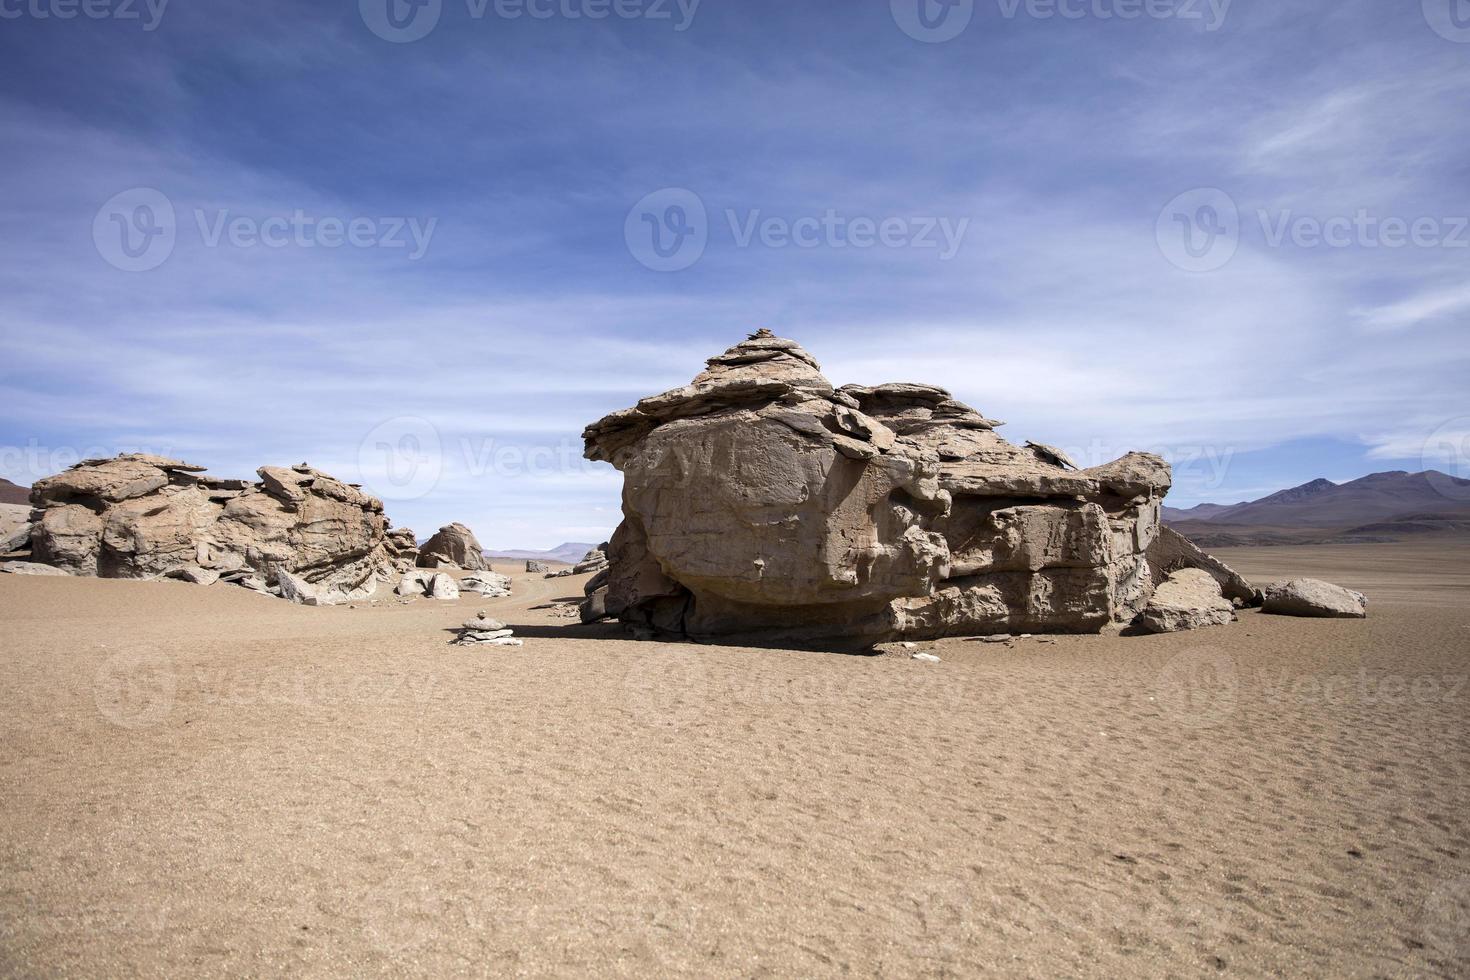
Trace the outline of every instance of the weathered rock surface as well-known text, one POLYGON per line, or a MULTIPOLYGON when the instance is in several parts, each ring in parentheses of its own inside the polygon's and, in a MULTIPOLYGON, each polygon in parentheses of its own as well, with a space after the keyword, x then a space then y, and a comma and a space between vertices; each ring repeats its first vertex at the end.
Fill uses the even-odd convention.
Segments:
POLYGON ((471 530, 463 524, 452 523, 439 529, 419 550, 418 567, 431 568, 445 567, 476 571, 488 570, 489 565, 484 556, 483 549, 471 530))
POLYGON ((74 574, 118 578, 154 578, 194 568, 215 573, 249 571, 227 580, 245 583, 257 578, 298 598, 311 594, 322 605, 368 597, 393 570, 393 552, 385 541, 388 526, 380 501, 305 464, 289 468, 265 466, 259 469, 260 482, 209 478, 200 467, 143 453, 88 461, 33 485, 30 501, 41 514, 31 538, 34 559, 74 574), (281 586, 282 572, 307 588, 281 586))
POLYGON ((525 569, 527 573, 546 573, 550 571, 550 567, 547 563, 536 560, 527 560, 525 564, 525 569))
POLYGON ((0 572, 21 575, 48 576, 66 576, 70 573, 56 567, 39 563, 17 560, 13 560, 0 563, 0 572))
POLYGON ((932 385, 902 383, 834 389, 812 357, 795 342, 762 331, 718 357, 689 385, 645 399, 586 428, 586 457, 610 462, 624 474, 623 521, 605 551, 610 564, 602 610, 642 630, 697 638, 738 636, 857 641, 1024 632, 1091 632, 1131 622, 1145 606, 1155 583, 1146 554, 1159 532, 1160 503, 1172 483, 1169 466, 1157 456, 1135 452, 1104 466, 1077 470, 1052 446, 1015 447, 993 431, 1000 425, 932 385))
POLYGON ((9 504, 0 504, 0 554, 6 554, 28 548, 33 526, 32 509, 29 505, 9 504))
POLYGON ((1164 633, 1197 629, 1214 625, 1226 625, 1235 620, 1234 605, 1223 593, 1219 582, 1208 571, 1197 568, 1183 568, 1170 574, 1166 580, 1156 588, 1147 605, 1136 622, 1139 627, 1151 633, 1164 633))
POLYGON ((389 529, 385 535, 385 548, 396 570, 402 572, 416 567, 419 553, 416 537, 411 529, 405 528, 389 529))
POLYGON ((1367 599, 1363 594, 1319 580, 1304 578, 1271 585, 1265 592, 1263 612, 1292 616, 1330 618, 1366 618, 1367 599))

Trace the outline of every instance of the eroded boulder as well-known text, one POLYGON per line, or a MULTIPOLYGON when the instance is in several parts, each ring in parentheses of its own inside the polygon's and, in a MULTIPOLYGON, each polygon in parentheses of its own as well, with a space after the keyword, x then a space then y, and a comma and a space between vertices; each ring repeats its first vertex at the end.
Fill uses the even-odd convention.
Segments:
POLYGON ((1136 622, 1139 627, 1151 633, 1164 633, 1198 629, 1214 625, 1226 625, 1235 620, 1234 604, 1223 593, 1220 583, 1208 571, 1197 568, 1183 568, 1169 575, 1156 589, 1136 622))
POLYGON ((1001 425, 934 386, 906 383, 834 388, 811 356, 795 342, 761 331, 717 358, 691 384, 644 400, 590 425, 584 434, 588 459, 608 461, 624 474, 623 522, 604 549, 610 569, 583 615, 605 614, 652 632, 697 638, 738 636, 860 641, 1026 632, 1091 632, 1131 622, 1146 606, 1155 582, 1146 554, 1159 533, 1160 504, 1172 481, 1169 466, 1157 456, 1135 452, 1104 466, 1078 470, 1054 446, 1013 446, 994 431, 1001 425))
POLYGON ((146 454, 129 454, 106 460, 90 460, 33 485, 30 500, 41 516, 30 537, 34 559, 72 574, 119 578, 181 577, 192 581, 259 581, 295 598, 310 593, 320 605, 366 598, 393 569, 393 555, 385 540, 388 524, 379 500, 304 463, 294 467, 261 467, 258 482, 207 477, 201 467, 146 454))
POLYGON ((453 568, 471 571, 482 571, 488 569, 489 565, 484 556, 483 549, 471 530, 463 524, 452 523, 439 529, 419 550, 418 565, 425 568, 453 568))
POLYGON ((1271 585, 1265 592, 1263 612, 1290 616, 1328 618, 1366 618, 1367 598, 1361 593, 1319 580, 1303 578, 1271 585))

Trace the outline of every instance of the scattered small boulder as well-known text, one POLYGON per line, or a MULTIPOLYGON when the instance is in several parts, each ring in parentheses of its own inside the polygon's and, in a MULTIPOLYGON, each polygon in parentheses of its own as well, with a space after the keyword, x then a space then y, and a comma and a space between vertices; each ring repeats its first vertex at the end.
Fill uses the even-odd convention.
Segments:
POLYGON ((482 571, 468 574, 462 577, 459 583, 461 589, 477 593, 483 597, 492 598, 501 598, 510 596, 512 592, 511 585, 511 580, 508 576, 491 571, 482 571))
MULTIPOLYGON (((222 573, 216 570, 203 568, 197 565, 188 565, 169 571, 166 577, 182 580, 197 585, 212 585, 219 581, 222 573)), ((284 575, 290 573, 279 573, 284 575)))
POLYGON ((1171 573, 1165 581, 1156 588, 1147 605, 1136 621, 1136 625, 1150 633, 1165 633, 1197 629, 1215 625, 1226 625, 1235 620, 1235 606, 1223 593, 1221 585, 1209 571, 1197 568, 1184 568, 1171 573))
POLYGON ((446 573, 424 570, 406 572, 394 591, 400 596, 421 596, 441 600, 457 600, 460 596, 460 590, 454 579, 446 573))
POLYGON ((1322 581, 1308 578, 1302 578, 1272 585, 1265 592, 1263 612, 1282 615, 1324 618, 1366 618, 1367 599, 1364 594, 1322 581))

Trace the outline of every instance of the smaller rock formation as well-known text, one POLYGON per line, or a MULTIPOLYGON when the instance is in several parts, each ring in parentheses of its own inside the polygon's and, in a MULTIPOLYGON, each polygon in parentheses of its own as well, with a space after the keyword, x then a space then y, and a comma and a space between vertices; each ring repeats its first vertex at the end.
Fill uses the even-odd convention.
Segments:
POLYGON ((414 532, 407 527, 387 530, 385 537, 385 547, 394 566, 399 572, 405 572, 417 566, 419 550, 414 532))
POLYGON ((457 631, 457 637, 450 643, 459 645, 523 646, 523 641, 513 636, 513 630, 500 621, 488 617, 482 610, 475 618, 468 620, 457 631))
POLYGON ((1139 627, 1151 633, 1164 633, 1197 629, 1214 625, 1226 625, 1235 620, 1234 604, 1223 595, 1219 582, 1206 570, 1195 568, 1184 568, 1170 574, 1166 580, 1156 588, 1147 605, 1136 622, 1139 627))
POLYGON ((550 567, 547 563, 536 560, 527 560, 525 567, 526 573, 546 573, 551 571, 550 567))
POLYGON ((597 549, 587 552, 579 563, 572 568, 571 574, 576 575, 590 573, 599 573, 609 568, 609 560, 608 556, 609 544, 605 542, 597 549))
POLYGON ((418 566, 425 568, 454 568, 472 571, 482 571, 489 568, 482 547, 471 530, 463 524, 452 523, 439 529, 419 550, 418 566))
POLYGON ((425 597, 441 600, 457 600, 460 596, 460 590, 454 579, 446 573, 426 570, 415 570, 405 573, 395 589, 396 595, 408 597, 425 597))
POLYGON ((321 605, 370 597, 380 580, 392 574, 393 560, 385 538, 388 525, 381 501, 304 463, 293 467, 260 467, 260 482, 207 477, 201 467, 149 454, 125 454, 109 459, 91 459, 33 485, 30 502, 40 515, 30 539, 34 559, 74 575, 142 579, 178 574, 209 579, 182 571, 192 567, 219 573, 220 578, 249 584, 260 578, 266 588, 286 589, 297 602, 313 595, 321 605), (311 588, 281 583, 282 572, 311 588))
POLYGON ((1367 599, 1364 594, 1309 577, 1271 585, 1265 592, 1263 612, 1291 616, 1327 618, 1366 618, 1367 599))
POLYGON ((499 598, 511 596, 511 580, 508 576, 491 571, 469 573, 461 578, 459 585, 462 590, 475 592, 486 598, 499 598))

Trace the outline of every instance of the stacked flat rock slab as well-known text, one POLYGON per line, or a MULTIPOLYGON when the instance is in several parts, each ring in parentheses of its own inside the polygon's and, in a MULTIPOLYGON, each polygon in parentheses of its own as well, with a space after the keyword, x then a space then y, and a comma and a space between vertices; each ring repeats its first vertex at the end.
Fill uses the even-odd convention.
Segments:
POLYGON ((466 621, 457 631, 457 637, 450 643, 458 645, 523 646, 523 641, 513 636, 513 630, 500 621, 490 618, 482 611, 474 618, 466 621))
POLYGON ((876 641, 1006 633, 1089 633, 1132 622, 1146 606, 1156 584, 1147 555, 1159 534, 1160 504, 1171 484, 1170 467, 1158 456, 1135 452, 1102 466, 1078 470, 1058 450, 1038 444, 1018 448, 997 434, 995 422, 934 386, 910 383, 834 388, 798 343, 762 330, 715 359, 691 384, 644 400, 590 425, 584 434, 588 459, 608 461, 624 474, 623 520, 608 547, 610 567, 599 611, 650 633, 701 638, 750 636, 764 639, 876 641))
POLYGON ((489 565, 484 556, 483 549, 471 530, 463 524, 452 523, 439 529, 419 550, 418 565, 424 568, 452 568, 473 571, 487 570, 489 565))
POLYGON ((275 589, 299 601, 327 604, 364 598, 374 592, 379 580, 391 574, 394 560, 385 542, 388 525, 380 500, 307 465, 259 468, 260 482, 211 478, 200 467, 154 455, 126 454, 110 459, 87 460, 60 474, 39 481, 32 487, 31 503, 41 514, 31 536, 33 559, 73 574, 117 578, 151 578, 170 575, 196 581, 226 580, 262 590, 275 589))

